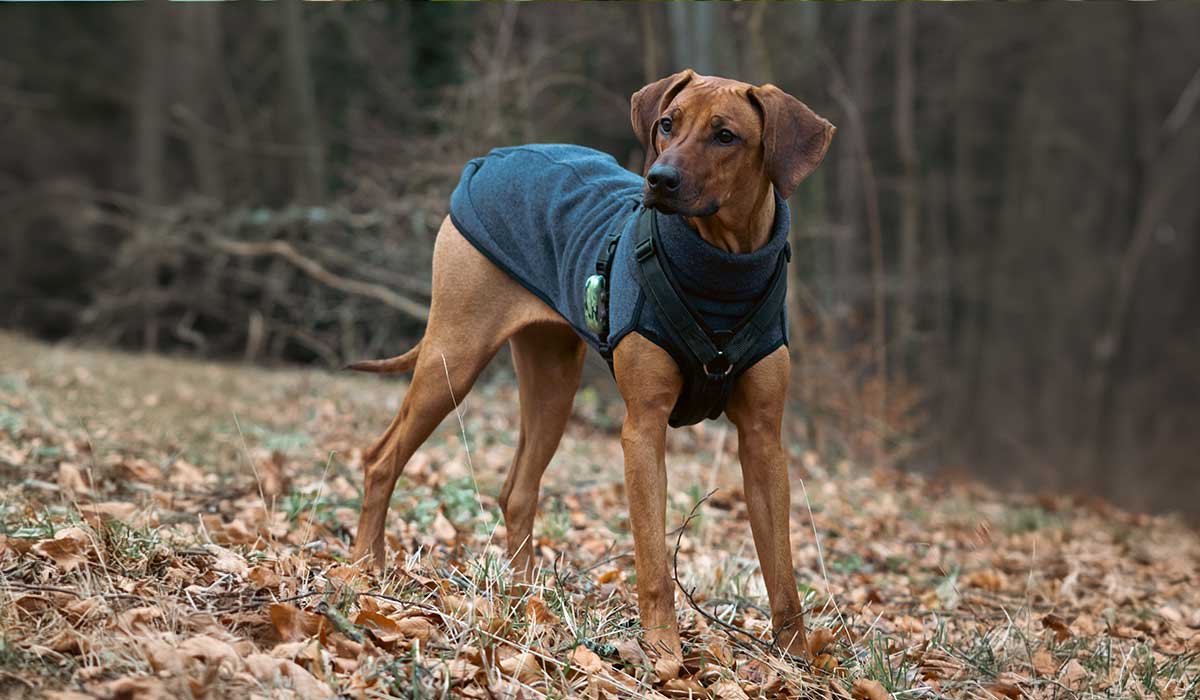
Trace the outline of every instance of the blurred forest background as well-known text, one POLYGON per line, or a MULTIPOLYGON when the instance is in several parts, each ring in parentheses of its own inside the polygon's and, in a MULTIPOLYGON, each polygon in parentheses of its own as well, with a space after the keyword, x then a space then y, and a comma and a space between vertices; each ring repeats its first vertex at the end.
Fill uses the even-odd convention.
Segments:
MULTIPOLYGON (((642 85, 683 67, 783 87, 840 127, 830 156, 794 197, 795 442, 835 456, 987 477, 1006 485, 1103 495, 1135 508, 1199 510, 1200 392, 1200 4, 1016 5, 1012 6, 695 4, 484 5, 373 3, 319 6, 283 3, 4 6, 0 16, 0 324, 48 339, 206 357, 329 365, 400 352, 419 337, 428 301, 430 246, 463 162, 501 144, 561 141, 593 146, 638 170, 643 160, 628 122, 628 96, 642 85)), ((603 393, 610 382, 598 367, 592 376, 603 393)))

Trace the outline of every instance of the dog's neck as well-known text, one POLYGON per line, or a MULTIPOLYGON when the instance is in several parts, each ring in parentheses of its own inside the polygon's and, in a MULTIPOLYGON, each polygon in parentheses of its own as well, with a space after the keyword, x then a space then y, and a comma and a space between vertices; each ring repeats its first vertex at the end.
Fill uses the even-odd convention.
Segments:
POLYGON ((775 216, 775 199, 773 189, 769 182, 754 197, 746 199, 741 203, 722 206, 717 213, 706 217, 684 217, 688 226, 696 230, 706 242, 728 252, 741 254, 754 252, 767 244, 772 233, 775 216))

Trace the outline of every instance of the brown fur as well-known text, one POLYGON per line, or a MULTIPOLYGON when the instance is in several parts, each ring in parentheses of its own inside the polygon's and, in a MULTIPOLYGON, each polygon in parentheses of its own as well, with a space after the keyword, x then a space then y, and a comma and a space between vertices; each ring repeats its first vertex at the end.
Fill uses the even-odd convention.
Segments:
MULTIPOLYGON (((415 372, 397 417, 367 454, 363 505, 353 555, 383 566, 385 514, 395 482, 412 454, 469 390, 480 372, 505 341, 511 346, 519 388, 521 409, 519 445, 500 497, 507 527, 509 551, 516 574, 526 580, 535 566, 530 544, 541 476, 558 446, 579 382, 586 347, 563 318, 489 261, 446 218, 434 248, 432 305, 425 335, 417 347, 395 358, 357 363, 350 368, 372 372, 415 372)), ((689 223, 709 242, 734 252, 749 252, 766 243, 774 217, 773 187, 787 193, 821 161, 835 129, 795 99, 774 88, 697 75, 688 70, 646 86, 631 99, 632 126, 648 150, 647 169, 657 158, 676 166, 684 176, 679 199, 662 206, 686 214, 716 208, 715 212, 690 216, 689 223), (735 145, 717 144, 713 134, 726 127, 738 135, 735 145), (656 124, 664 114, 673 117, 672 134, 662 134, 656 124)), ((682 376, 667 352, 635 332, 623 339, 614 352, 614 373, 628 412, 621 433, 635 557, 639 608, 647 641, 661 653, 681 656, 665 530, 666 506, 665 437, 669 415, 682 387, 682 376)), ((804 625, 794 575, 789 534, 789 491, 786 454, 781 444, 781 425, 791 367, 787 348, 781 348, 753 366, 738 380, 726 412, 736 427, 752 533, 767 589, 778 643, 792 654, 806 654, 804 625)))

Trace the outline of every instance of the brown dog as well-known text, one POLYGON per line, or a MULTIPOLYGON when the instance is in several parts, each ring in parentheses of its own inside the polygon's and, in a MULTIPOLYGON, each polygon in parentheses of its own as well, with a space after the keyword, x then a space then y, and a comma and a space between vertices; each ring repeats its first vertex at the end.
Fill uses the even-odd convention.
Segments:
MULTIPOLYGON (((466 239, 449 217, 442 224, 434 248, 432 301, 426 334, 414 350, 392 359, 360 363, 354 369, 379 372, 416 371, 396 419, 366 455, 365 494, 353 555, 383 565, 385 515, 396 480, 410 457, 469 390, 481 371, 506 341, 511 348, 520 394, 520 436, 515 458, 499 499, 506 523, 509 552, 518 575, 527 578, 534 564, 530 543, 541 478, 558 445, 580 380, 586 345, 566 319, 494 264, 466 239)), ((632 124, 647 151, 647 171, 670 175, 670 183, 646 182, 646 205, 681 214, 705 242, 731 253, 749 253, 765 245, 775 218, 775 190, 785 197, 822 161, 835 129, 800 102, 772 85, 758 87, 727 79, 699 76, 688 70, 646 86, 632 97, 632 124)), ((635 540, 638 603, 647 641, 664 653, 681 656, 665 530, 666 514, 665 432, 684 379, 671 355, 639 333, 630 333, 612 350, 613 371, 628 411, 621 432, 631 524, 635 540)), ((737 378, 725 411, 738 430, 738 448, 753 536, 769 598, 778 644, 792 654, 806 654, 801 604, 796 588, 789 534, 790 491, 786 454, 781 444, 781 423, 789 384, 790 360, 786 347, 779 347, 737 378)))

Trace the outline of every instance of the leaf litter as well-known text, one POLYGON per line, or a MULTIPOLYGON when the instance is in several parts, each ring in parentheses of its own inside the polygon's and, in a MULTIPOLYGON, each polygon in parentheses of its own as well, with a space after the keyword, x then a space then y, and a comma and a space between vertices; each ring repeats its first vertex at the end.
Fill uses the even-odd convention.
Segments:
POLYGON ((826 461, 809 452, 794 455, 793 548, 807 614, 811 663, 785 657, 772 647, 769 613, 728 428, 719 424, 671 433, 669 525, 678 539, 679 607, 685 659, 660 659, 640 642, 615 402, 582 401, 547 476, 534 538, 542 569, 532 586, 515 587, 504 557, 504 524, 495 499, 517 439, 515 382, 498 371, 463 402, 461 428, 453 416, 414 458, 396 491, 388 521, 389 564, 383 572, 366 571, 347 560, 358 511, 362 450, 396 410, 405 385, 313 371, 275 371, 45 346, 0 333, 0 410, 17 417, 0 430, 0 697, 93 698, 140 700, 222 698, 833 698, 1200 698, 1200 537, 1177 519, 1134 514, 1070 495, 1011 496, 974 484, 826 461))

